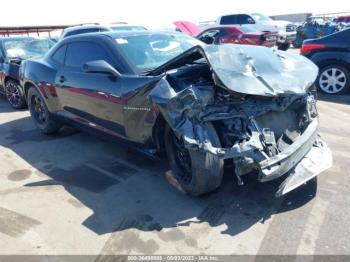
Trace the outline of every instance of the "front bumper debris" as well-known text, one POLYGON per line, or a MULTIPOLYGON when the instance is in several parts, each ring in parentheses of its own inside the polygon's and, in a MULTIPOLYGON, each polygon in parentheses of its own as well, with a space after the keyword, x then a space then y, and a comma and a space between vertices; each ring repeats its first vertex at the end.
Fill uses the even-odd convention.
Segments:
MULTIPOLYGON (((331 167, 333 162, 331 150, 318 134, 318 122, 315 118, 309 125, 302 135, 297 139, 291 145, 281 152, 273 157, 266 158, 254 166, 259 170, 259 182, 265 182, 273 180, 288 174, 287 178, 280 186, 276 194, 277 198, 293 190, 331 167)), ((242 160, 235 163, 241 163, 241 166, 236 166, 236 172, 243 174, 245 173, 239 170, 250 170, 242 160)), ((254 165, 250 161, 249 165, 254 165)), ((255 155, 255 164, 257 158, 255 155)), ((246 152, 242 152, 244 156, 246 152)))
POLYGON ((277 178, 285 174, 291 169, 299 162, 300 162, 307 153, 312 148, 315 143, 317 139, 318 122, 316 119, 312 122, 311 122, 307 128, 301 136, 292 144, 279 154, 275 156, 265 160, 260 163, 261 169, 261 182, 269 181, 277 178))
POLYGON ((332 158, 332 153, 327 145, 322 139, 318 138, 315 145, 311 149, 298 164, 290 173, 286 180, 280 185, 278 190, 276 193, 276 197, 279 197, 293 190, 315 177, 322 172, 328 169, 332 166, 333 159, 332 158))

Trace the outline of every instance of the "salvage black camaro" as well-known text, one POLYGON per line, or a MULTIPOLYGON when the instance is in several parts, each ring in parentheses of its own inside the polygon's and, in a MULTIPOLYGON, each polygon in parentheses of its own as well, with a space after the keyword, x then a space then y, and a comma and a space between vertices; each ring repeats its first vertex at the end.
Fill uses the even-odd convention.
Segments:
POLYGON ((70 124, 102 133, 105 138, 122 141, 152 156, 166 152, 173 173, 184 190, 190 195, 199 195, 215 190, 222 182, 224 162, 233 164, 238 183, 243 184, 244 176, 258 174, 259 181, 266 182, 282 176, 286 177, 275 195, 280 196, 298 187, 332 165, 332 155, 324 141, 318 136, 318 115, 314 98, 310 91, 319 71, 315 65, 302 56, 261 47, 226 44, 206 46, 192 38, 181 34, 146 32, 111 32, 80 35, 68 38, 60 42, 42 59, 24 61, 21 71, 21 78, 32 117, 41 131, 48 134, 58 131, 62 124, 70 124))

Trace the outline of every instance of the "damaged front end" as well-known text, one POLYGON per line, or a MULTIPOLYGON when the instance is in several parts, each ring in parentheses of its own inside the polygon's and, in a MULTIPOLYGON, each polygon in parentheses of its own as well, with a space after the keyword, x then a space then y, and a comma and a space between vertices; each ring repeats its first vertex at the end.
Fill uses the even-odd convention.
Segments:
POLYGON ((258 172, 258 179, 262 182, 270 181, 288 173, 288 176, 277 191, 276 196, 280 196, 294 189, 330 167, 332 163, 332 156, 330 150, 318 134, 318 116, 315 99, 309 90, 312 86, 318 72, 317 67, 303 57, 262 47, 229 45, 196 46, 149 74, 157 74, 164 73, 164 77, 150 94, 150 99, 159 109, 165 119, 176 135, 184 140, 185 147, 191 151, 201 151, 211 154, 219 159, 227 159, 233 163, 239 183, 243 184, 242 176, 254 172, 258 172), (216 147, 211 144, 206 128, 208 122, 213 124, 220 138, 221 147, 216 147))

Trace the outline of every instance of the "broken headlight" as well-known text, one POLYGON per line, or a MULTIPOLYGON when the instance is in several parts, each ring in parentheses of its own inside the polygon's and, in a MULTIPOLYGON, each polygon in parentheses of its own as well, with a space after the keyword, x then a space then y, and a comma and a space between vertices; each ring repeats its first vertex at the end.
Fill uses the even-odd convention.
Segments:
POLYGON ((316 99, 315 99, 314 95, 309 95, 307 98, 307 110, 309 119, 311 119, 317 117, 318 115, 316 103, 316 99))

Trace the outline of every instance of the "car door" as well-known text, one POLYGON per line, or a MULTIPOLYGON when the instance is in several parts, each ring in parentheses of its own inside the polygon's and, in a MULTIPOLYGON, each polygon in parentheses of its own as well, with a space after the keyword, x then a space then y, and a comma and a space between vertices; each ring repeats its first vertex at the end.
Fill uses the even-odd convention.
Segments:
POLYGON ((109 52, 108 48, 96 42, 82 41, 84 42, 68 42, 64 65, 58 70, 55 81, 56 90, 65 113, 67 116, 81 123, 100 130, 112 132, 120 136, 125 136, 125 131, 123 125, 123 107, 124 103, 122 97, 122 81, 116 77, 103 73, 88 73, 83 71, 83 66, 88 62, 99 60, 103 60, 113 65, 112 57, 109 52))

